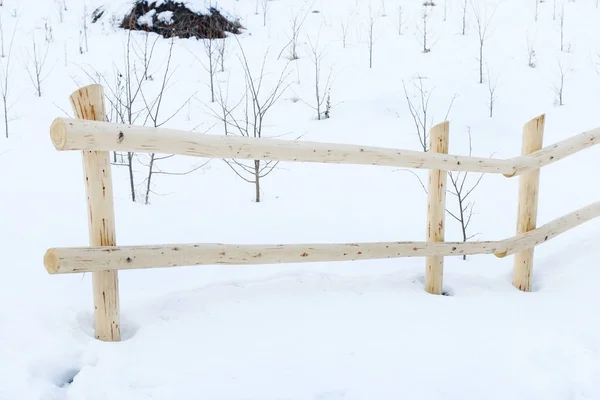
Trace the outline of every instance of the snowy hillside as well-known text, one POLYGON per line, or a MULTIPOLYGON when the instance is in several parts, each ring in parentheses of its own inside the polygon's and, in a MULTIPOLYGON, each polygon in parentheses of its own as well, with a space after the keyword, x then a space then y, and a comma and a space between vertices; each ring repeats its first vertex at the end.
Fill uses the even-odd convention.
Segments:
MULTIPOLYGON (((535 249, 534 290, 526 294, 511 286, 512 257, 475 256, 445 258, 444 296, 428 295, 423 288, 424 260, 420 258, 309 264, 189 267, 119 272, 122 343, 107 343, 94 340, 91 274, 49 275, 41 262, 48 247, 89 245, 81 153, 55 151, 48 132, 53 118, 73 115, 68 97, 75 89, 94 82, 104 85, 110 121, 161 126, 217 135, 226 134, 221 115, 229 114, 228 134, 239 134, 245 127, 245 66, 256 84, 262 77, 261 98, 274 100, 264 117, 261 137, 424 150, 411 111, 422 118, 422 97, 427 102, 426 130, 447 118, 450 122, 450 153, 475 156, 504 158, 520 155, 523 124, 546 113, 545 146, 600 126, 600 9, 596 0, 472 0, 438 0, 433 7, 411 0, 251 0, 189 1, 192 10, 207 11, 212 5, 245 28, 224 40, 169 39, 119 28, 132 0, 5 0, 0 3, 1 72, 2 132, 0 139, 0 272, 0 400, 159 399, 269 400, 466 399, 531 400, 600 399, 600 269, 600 221, 591 221, 535 249), (123 105, 131 97, 131 114, 123 105), (320 77, 318 102, 315 77, 320 77)), ((262 170, 257 203, 251 163, 133 154, 130 171, 127 154, 117 154, 113 172, 118 243, 123 245, 173 243, 325 243, 425 240, 427 197, 419 180, 427 182, 427 171, 380 167, 289 163, 269 164, 262 170)), ((538 225, 600 199, 598 148, 592 148, 542 169, 538 225)), ((469 196, 469 240, 497 240, 515 235, 518 179, 486 174, 469 196)), ((447 214, 446 241, 463 241, 460 223, 447 214)), ((456 197, 448 195, 449 212, 457 213, 456 197)), ((465 186, 474 187, 480 176, 469 173, 465 186)), ((134 23, 147 24, 154 15, 147 15, 134 23)), ((163 12, 161 21, 167 24, 172 16, 163 12)))

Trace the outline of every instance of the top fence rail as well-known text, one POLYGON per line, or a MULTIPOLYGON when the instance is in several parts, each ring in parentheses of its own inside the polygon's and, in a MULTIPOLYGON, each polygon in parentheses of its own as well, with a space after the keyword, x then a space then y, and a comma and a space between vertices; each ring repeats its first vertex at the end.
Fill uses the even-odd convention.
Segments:
POLYGON ((234 136, 217 136, 164 128, 156 128, 77 119, 56 118, 51 126, 51 138, 56 150, 127 151, 131 152, 160 153, 215 158, 258 159, 279 161, 388 166, 421 169, 503 174, 507 177, 513 177, 544 167, 600 143, 600 128, 592 129, 529 154, 506 159, 485 158, 377 147, 302 141, 291 141, 263 138, 257 141, 253 138, 234 136))

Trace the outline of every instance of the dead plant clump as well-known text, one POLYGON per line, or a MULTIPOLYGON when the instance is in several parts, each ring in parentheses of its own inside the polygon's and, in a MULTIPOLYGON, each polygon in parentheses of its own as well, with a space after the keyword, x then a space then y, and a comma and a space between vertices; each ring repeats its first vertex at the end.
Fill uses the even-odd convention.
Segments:
POLYGON ((153 32, 161 35, 166 38, 174 37, 187 38, 209 39, 226 38, 226 31, 238 35, 243 27, 237 20, 231 21, 222 15, 214 6, 209 9, 209 14, 203 14, 192 11, 182 3, 170 0, 156 1, 141 0, 136 3, 132 9, 124 18, 120 27, 126 29, 153 32))

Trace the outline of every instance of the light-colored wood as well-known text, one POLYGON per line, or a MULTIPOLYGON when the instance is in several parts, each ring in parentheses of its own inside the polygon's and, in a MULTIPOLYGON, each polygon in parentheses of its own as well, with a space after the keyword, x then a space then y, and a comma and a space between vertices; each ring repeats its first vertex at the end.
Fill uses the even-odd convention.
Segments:
POLYGON ((439 169, 444 168, 449 171, 461 171, 481 173, 497 173, 509 177, 515 177, 558 161, 600 143, 600 128, 587 131, 530 154, 506 159, 492 159, 450 155, 443 155, 394 149, 349 145, 268 139, 255 140, 252 138, 206 135, 170 129, 135 126, 60 118, 56 118, 51 127, 51 138, 56 150, 81 150, 151 152, 195 156, 211 158, 268 159, 284 161, 376 165, 426 169, 439 169))
POLYGON ((600 128, 596 128, 579 134, 534 152, 528 155, 524 155, 510 159, 517 165, 514 175, 507 175, 507 177, 518 176, 523 174, 546 166, 591 147, 600 143, 600 128))
MULTIPOLYGON (((83 150, 83 162, 88 209, 88 216, 90 240, 91 246, 116 246, 114 209, 110 159, 108 151, 93 151, 83 150)), ((95 269, 92 275, 95 324, 95 335, 97 339, 104 341, 120 341, 118 272, 113 270, 105 270, 95 269)), ((105 121, 104 91, 101 85, 94 84, 82 88, 74 92, 69 98, 77 118, 100 121, 105 121)))
MULTIPOLYGON (((443 170, 430 170, 428 184, 427 242, 444 242, 445 232, 446 196, 447 171, 443 170)), ((426 256, 425 283, 425 289, 428 293, 440 295, 443 289, 443 277, 444 257, 439 255, 426 256)), ((449 136, 449 122, 445 121, 431 128, 430 133, 430 153, 444 154, 448 154, 449 136)))
POLYGON ((51 274, 76 273, 102 269, 122 270, 203 265, 253 265, 285 263, 303 263, 366 260, 405 257, 420 257, 441 254, 453 255, 474 254, 492 254, 499 251, 504 251, 506 247, 496 248, 494 242, 472 242, 466 247, 463 242, 451 243, 417 242, 385 242, 381 243, 316 244, 256 244, 248 245, 226 244, 179 244, 139 246, 61 248, 49 249, 44 258, 46 269, 51 274))
POLYGON ((52 142, 57 150, 85 150, 135 152, 173 154, 212 158, 260 159, 293 162, 309 162, 366 165, 390 166, 407 168, 470 171, 513 175, 517 167, 511 161, 385 148, 354 145, 272 139, 263 138, 259 139, 228 135, 210 135, 163 128, 146 127, 59 118, 53 122, 51 129, 52 142))
POLYGON ((506 247, 506 251, 494 253, 500 258, 527 250, 546 242, 561 234, 566 232, 584 223, 600 216, 600 200, 552 221, 546 224, 541 227, 517 236, 504 240, 502 245, 495 246, 498 248, 506 247))
POLYGON ((125 270, 204 265, 248 265, 286 263, 329 262, 409 257, 444 256, 456 256, 482 254, 493 254, 501 258, 533 247, 546 242, 567 231, 600 216, 600 200, 550 222, 532 231, 500 241, 456 242, 410 242, 323 244, 259 244, 247 245, 225 244, 168 244, 164 245, 52 248, 47 251, 44 257, 44 264, 49 274, 58 274, 92 272, 107 270, 125 270))
MULTIPOLYGON (((519 194, 517 224, 517 236, 536 229, 539 191, 539 187, 540 169, 535 169, 523 174, 519 178, 519 194)), ((533 267, 534 251, 534 246, 515 254, 513 272, 513 286, 523 291, 531 291, 531 279, 533 267)), ((523 128, 522 155, 530 154, 541 149, 543 144, 543 137, 545 121, 545 116, 542 115, 528 122, 523 128)))

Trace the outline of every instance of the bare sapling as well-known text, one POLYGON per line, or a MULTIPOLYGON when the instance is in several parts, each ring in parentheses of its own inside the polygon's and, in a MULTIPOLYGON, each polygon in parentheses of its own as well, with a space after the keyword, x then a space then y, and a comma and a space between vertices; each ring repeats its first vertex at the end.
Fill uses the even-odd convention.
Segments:
POLYGON ((218 39, 217 45, 218 57, 218 63, 220 66, 220 72, 224 72, 225 70, 225 66, 224 68, 225 61, 227 54, 227 38, 225 37, 221 39, 218 39))
MULTIPOLYGON (((477 236, 477 234, 470 234, 469 228, 474 212, 474 202, 470 200, 470 196, 480 183, 484 175, 482 172, 474 181, 468 180, 469 172, 455 172, 449 171, 448 175, 450 179, 450 187, 448 192, 456 198, 457 206, 457 211, 453 212, 447 209, 446 212, 459 223, 461 231, 462 241, 466 242, 477 236)), ((472 144, 470 128, 469 128, 469 156, 472 156, 472 144)), ((463 255, 463 260, 466 260, 466 255, 463 255)))
MULTIPOLYGON (((109 90, 108 100, 114 113, 114 117, 121 123, 131 125, 135 124, 138 119, 144 115, 145 108, 140 103, 142 99, 139 98, 142 87, 145 81, 144 77, 151 60, 152 53, 149 54, 148 58, 137 64, 134 58, 135 50, 130 29, 127 33, 127 39, 124 48, 124 53, 123 68, 116 67, 115 73, 116 77, 115 82, 111 82, 102 76, 105 86, 109 90), (138 67, 142 64, 142 68, 138 67)), ((130 195, 133 202, 137 201, 134 167, 135 152, 127 152, 126 159, 126 163, 128 170, 130 195)), ((113 153, 114 160, 116 163, 116 153, 113 153)))
POLYGON ((299 58, 297 48, 298 50, 298 41, 301 29, 308 14, 306 12, 302 16, 298 11, 291 19, 290 23, 291 31, 291 35, 290 40, 288 44, 289 50, 289 60, 296 60, 299 58))
POLYGON ((447 20, 447 14, 448 4, 448 0, 444 0, 443 15, 443 21, 446 22, 447 20))
POLYGON ((538 21, 539 11, 539 0, 534 0, 535 2, 534 19, 536 23, 538 21))
POLYGON ((323 50, 319 50, 319 36, 315 44, 309 38, 310 50, 310 57, 313 63, 314 69, 314 75, 315 79, 314 83, 315 89, 315 101, 314 105, 308 104, 312 109, 316 111, 317 115, 317 120, 326 119, 330 117, 331 106, 330 97, 332 82, 332 72, 331 69, 325 81, 322 78, 322 60, 324 56, 323 50))
POLYGON ((423 53, 429 53, 433 45, 431 42, 432 39, 431 30, 429 23, 431 12, 430 5, 423 5, 420 20, 420 25, 418 29, 418 36, 423 53))
POLYGON ((370 6, 369 9, 368 31, 368 38, 369 60, 369 68, 372 68, 373 64, 373 54, 374 36, 375 18, 372 13, 371 8, 370 6))
POLYGON ((211 102, 215 103, 215 85, 216 75, 218 68, 219 61, 220 47, 216 41, 218 36, 211 25, 208 37, 203 40, 204 51, 206 56, 206 62, 201 59, 195 52, 188 50, 202 66, 208 74, 208 85, 210 90, 211 102))
POLYGON ((66 2, 63 0, 55 0, 55 3, 59 18, 60 23, 63 23, 64 21, 64 13, 66 10, 66 2))
POLYGON ((488 69, 488 100, 489 118, 493 118, 494 109, 496 102, 497 96, 496 98, 497 79, 493 80, 489 71, 488 69))
POLYGON ((473 11, 477 28, 478 40, 479 47, 478 45, 479 54, 477 59, 479 64, 479 84, 483 83, 483 79, 484 53, 484 48, 487 40, 489 36, 489 26, 495 12, 495 10, 489 18, 488 18, 484 9, 483 15, 476 2, 472 3, 473 7, 473 11))
MULTIPOLYGON (((164 97, 169 83, 175 71, 171 71, 171 64, 173 53, 173 48, 174 40, 171 38, 165 68, 160 88, 155 99, 150 101, 144 93, 143 89, 140 91, 147 113, 145 125, 150 121, 152 126, 156 128, 162 126, 177 115, 189 101, 189 99, 185 102, 171 115, 161 120, 161 113, 164 102, 164 97)), ((152 188, 153 176, 159 174, 173 174, 182 175, 186 173, 172 173, 163 171, 159 169, 157 163, 161 160, 167 159, 173 157, 173 155, 157 156, 156 152, 149 155, 148 174, 144 182, 141 183, 145 186, 145 197, 144 202, 147 206, 150 202, 150 194, 153 193, 152 188)))
MULTIPOLYGON (((434 125, 429 110, 429 103, 433 92, 435 88, 429 89, 426 88, 423 82, 425 78, 421 76, 418 76, 412 80, 413 88, 413 93, 412 97, 417 99, 416 101, 411 98, 406 87, 404 80, 403 81, 403 88, 409 111, 413 120, 420 144, 424 152, 429 151, 429 130, 434 125)), ((445 119, 446 121, 453 105, 456 95, 455 94, 451 100, 445 119)))
MULTIPOLYGON (((246 87, 244 95, 235 105, 231 106, 221 100, 227 97, 219 95, 217 100, 221 109, 218 113, 211 109, 213 115, 224 123, 226 130, 226 134, 231 134, 260 139, 264 134, 264 130, 269 112, 289 86, 286 81, 291 73, 288 69, 290 61, 284 67, 277 80, 265 94, 264 90, 265 68, 268 52, 264 56, 260 72, 258 76, 253 75, 244 51, 240 44, 240 53, 239 57, 244 73, 246 87), (240 104, 244 110, 239 112, 240 104)), ((254 197, 256 202, 261 202, 261 180, 273 171, 279 162, 260 160, 254 160, 250 165, 235 159, 230 160, 224 160, 234 173, 243 180, 254 185, 255 191, 254 197)))
MULTIPOLYGON (((9 45, 8 52, 4 58, 0 62, 0 94, 2 97, 3 114, 4 118, 5 138, 9 138, 9 112, 11 108, 9 101, 10 88, 9 84, 11 81, 10 77, 11 69, 11 57, 14 40, 18 24, 15 24, 9 45)), ((2 32, 2 27, 0 24, 0 32, 2 32)))
POLYGON ((308 15, 309 14, 305 12, 303 15, 300 11, 296 11, 290 18, 290 24, 291 34, 287 43, 282 49, 277 58, 279 60, 287 49, 288 52, 287 60, 298 60, 299 58, 298 52, 300 32, 303 24, 308 15))
POLYGON ((562 106, 564 105, 564 96, 565 84, 566 78, 569 72, 568 67, 567 69, 559 59, 558 64, 558 74, 557 81, 552 88, 555 94, 555 105, 562 106))
POLYGON ((132 49, 135 55, 142 65, 142 72, 141 70, 143 80, 152 80, 152 75, 150 71, 150 67, 156 45, 159 39, 160 39, 160 35, 156 35, 155 39, 150 44, 150 33, 146 31, 143 33, 144 39, 143 44, 135 43, 133 44, 132 49))
POLYGON ((556 19, 556 0, 553 0, 553 21, 557 20, 556 19))
POLYGON ((26 69, 33 85, 34 85, 35 91, 38 97, 42 97, 42 84, 46 77, 45 68, 49 50, 49 46, 45 45, 43 49, 42 47, 41 54, 38 50, 38 45, 36 42, 35 36, 33 36, 32 45, 33 52, 28 54, 29 61, 26 65, 26 69))
POLYGON ((0 14, 0 54, 2 58, 5 58, 6 54, 5 53, 4 34, 3 24, 2 19, 2 14, 0 14))
POLYGON ((403 32, 403 8, 402 6, 398 6, 398 35, 401 36, 403 32))
POLYGON ((469 0, 461 0, 461 33, 463 36, 466 35, 467 25, 468 12, 468 8, 469 0))
POLYGON ((350 23, 350 16, 349 14, 347 18, 344 22, 344 20, 340 21, 341 38, 342 40, 343 48, 346 48, 347 44, 347 40, 348 30, 350 23))
POLYGON ((564 45, 564 32, 565 18, 565 14, 564 5, 562 5, 559 19, 560 33, 560 48, 561 52, 564 51, 565 46, 564 45))
POLYGON ((267 25, 267 17, 269 6, 269 0, 262 0, 262 6, 263 22, 263 26, 266 27, 267 25))
POLYGON ((86 53, 89 51, 88 40, 88 16, 89 18, 87 6, 88 5, 84 4, 84 11, 82 21, 83 42, 82 49, 84 48, 86 53))

